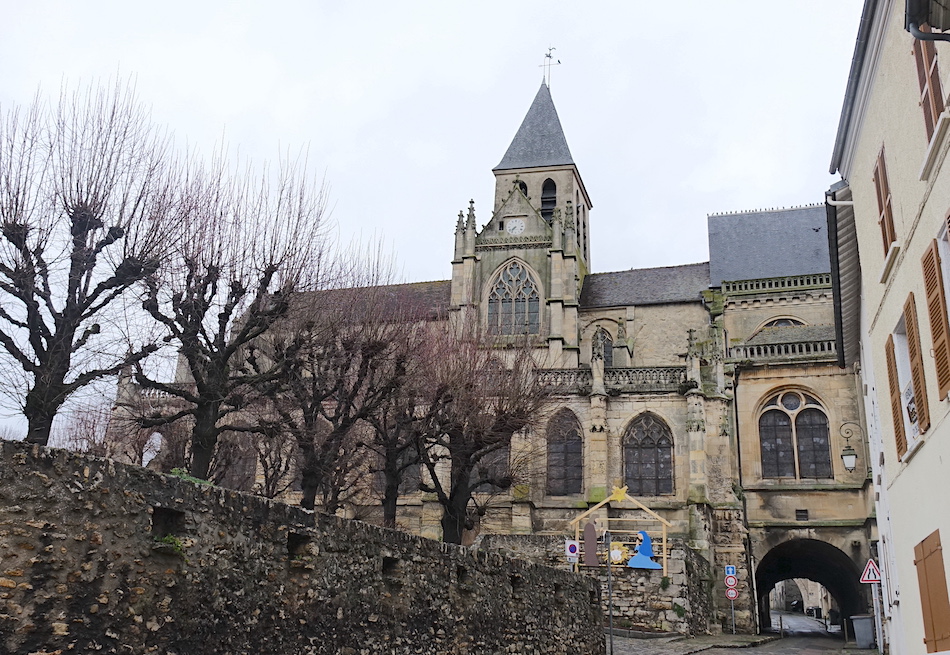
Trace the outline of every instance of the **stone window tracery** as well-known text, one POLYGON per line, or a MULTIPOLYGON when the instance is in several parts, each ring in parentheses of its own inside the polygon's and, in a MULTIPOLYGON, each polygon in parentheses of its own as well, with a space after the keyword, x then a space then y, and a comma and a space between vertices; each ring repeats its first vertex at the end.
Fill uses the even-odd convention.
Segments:
POLYGON ((650 496, 674 494, 673 465, 673 445, 672 434, 669 428, 661 419, 650 413, 644 413, 633 420, 626 431, 623 442, 624 482, 632 496, 650 496))
POLYGON ((765 403, 765 410, 760 416, 758 421, 761 454, 762 478, 833 478, 830 450, 828 419, 819 402, 812 396, 795 391, 787 391, 775 395, 765 403))
POLYGON ((613 366, 613 340, 609 333, 603 328, 598 328, 594 335, 593 346, 593 354, 602 354, 605 368, 609 368, 613 366))
POLYGON ((547 439, 547 495, 557 496, 581 493, 583 478, 583 447, 581 426, 573 412, 565 409, 558 412, 548 424, 547 439))
POLYGON ((499 275, 489 295, 488 302, 487 322, 489 333, 499 335, 540 334, 540 297, 538 286, 524 264, 513 260, 499 275))

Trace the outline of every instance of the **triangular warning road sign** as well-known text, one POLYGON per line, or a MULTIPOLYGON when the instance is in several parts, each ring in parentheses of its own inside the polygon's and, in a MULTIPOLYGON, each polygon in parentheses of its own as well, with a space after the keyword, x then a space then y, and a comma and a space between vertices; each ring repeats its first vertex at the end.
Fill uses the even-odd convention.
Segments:
POLYGON ((860 583, 881 583, 881 574, 880 570, 873 560, 874 559, 869 559, 860 579, 860 583))

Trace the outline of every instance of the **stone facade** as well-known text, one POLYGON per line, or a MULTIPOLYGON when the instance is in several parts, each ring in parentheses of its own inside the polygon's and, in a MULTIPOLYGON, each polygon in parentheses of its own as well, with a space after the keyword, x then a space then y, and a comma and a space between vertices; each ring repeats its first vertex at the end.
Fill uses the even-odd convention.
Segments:
POLYGON ((604 653, 604 638, 599 585, 586 577, 488 553, 478 553, 354 521, 313 514, 302 509, 105 460, 12 442, 0 442, 0 652, 23 653, 101 652, 106 653, 438 653, 604 653))
MULTIPOLYGON (((732 607, 725 599, 724 568, 735 565, 740 583, 736 609, 737 628, 749 632, 769 623, 767 594, 782 575, 808 577, 834 587, 843 615, 867 610, 856 570, 876 537, 859 380, 854 369, 840 367, 825 208, 818 206, 709 216, 710 262, 594 274, 590 258, 591 200, 569 150, 547 86, 542 86, 504 159, 493 171, 496 183, 491 211, 477 215, 474 202, 457 216, 451 280, 393 287, 393 295, 440 290, 431 314, 448 326, 476 320, 494 338, 499 360, 527 335, 533 340, 541 377, 553 392, 548 414, 511 440, 511 459, 524 463, 517 486, 477 500, 487 511, 467 538, 496 533, 574 537, 571 521, 622 487, 668 524, 668 536, 709 564, 713 589, 709 631, 731 621, 732 607), (783 572, 769 564, 777 548, 802 549, 812 554, 795 559, 797 568, 783 572), (570 456, 552 447, 554 427, 572 424, 570 456), (858 466, 848 472, 839 455, 851 445, 858 453, 858 466), (561 488, 550 483, 569 468, 572 485, 561 488)), ((440 539, 440 507, 433 497, 416 491, 400 498, 398 523, 407 531, 440 539)), ((642 519, 642 511, 627 502, 611 502, 594 517, 601 523, 642 519)), ((642 528, 657 542, 660 522, 646 522, 627 533, 632 541, 642 528)), ((373 499, 348 507, 351 516, 371 517, 373 499)))

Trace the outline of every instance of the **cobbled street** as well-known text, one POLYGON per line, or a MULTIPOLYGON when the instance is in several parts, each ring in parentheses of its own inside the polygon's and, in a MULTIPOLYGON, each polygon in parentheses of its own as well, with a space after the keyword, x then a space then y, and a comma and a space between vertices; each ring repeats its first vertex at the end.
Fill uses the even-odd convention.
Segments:
MULTIPOLYGON (((801 615, 774 612, 773 617, 773 627, 778 631, 780 615, 786 636, 781 639, 778 634, 753 636, 728 634, 690 638, 675 637, 649 638, 614 637, 613 655, 689 655, 700 652, 704 655, 877 655, 877 650, 857 649, 853 640, 846 646, 840 633, 826 632, 824 623, 801 615)), ((606 653, 610 654, 609 638, 606 653)))

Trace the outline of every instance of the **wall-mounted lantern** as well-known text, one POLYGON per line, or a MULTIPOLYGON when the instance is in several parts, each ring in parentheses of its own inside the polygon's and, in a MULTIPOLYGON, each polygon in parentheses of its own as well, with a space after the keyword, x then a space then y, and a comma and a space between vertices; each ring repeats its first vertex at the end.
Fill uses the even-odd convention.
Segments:
POLYGON ((850 438, 856 434, 860 434, 863 432, 857 423, 849 422, 844 422, 839 429, 839 433, 843 436, 846 441, 846 445, 840 455, 845 468, 848 472, 852 472, 856 469, 858 456, 857 451, 850 445, 850 438))

